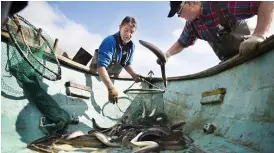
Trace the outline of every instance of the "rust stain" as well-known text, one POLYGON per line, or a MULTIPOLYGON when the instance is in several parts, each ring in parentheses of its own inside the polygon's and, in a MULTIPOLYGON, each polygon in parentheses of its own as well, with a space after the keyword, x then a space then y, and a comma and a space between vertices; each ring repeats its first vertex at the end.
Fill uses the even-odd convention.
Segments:
POLYGON ((207 91, 202 93, 202 97, 205 97, 219 94, 225 94, 226 93, 226 89, 224 88, 220 88, 215 90, 209 91, 207 91))

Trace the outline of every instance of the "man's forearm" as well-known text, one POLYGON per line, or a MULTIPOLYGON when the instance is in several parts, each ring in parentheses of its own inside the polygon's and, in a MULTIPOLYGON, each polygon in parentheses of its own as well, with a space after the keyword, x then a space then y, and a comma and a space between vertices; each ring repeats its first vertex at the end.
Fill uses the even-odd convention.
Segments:
POLYGON ((270 1, 261 1, 259 6, 258 11, 257 24, 255 29, 254 34, 264 36, 264 35, 270 27, 273 18, 274 12, 274 2, 270 1))
POLYGON ((111 81, 106 69, 104 68, 106 67, 98 67, 97 69, 98 73, 103 81, 105 85, 108 89, 112 89, 114 86, 112 82, 111 81))
POLYGON ((131 65, 128 65, 125 69, 132 77, 136 74, 131 65))
POLYGON ((181 52, 184 48, 185 47, 181 46, 177 41, 176 43, 174 43, 170 49, 166 52, 166 56, 169 57, 176 54, 181 52))

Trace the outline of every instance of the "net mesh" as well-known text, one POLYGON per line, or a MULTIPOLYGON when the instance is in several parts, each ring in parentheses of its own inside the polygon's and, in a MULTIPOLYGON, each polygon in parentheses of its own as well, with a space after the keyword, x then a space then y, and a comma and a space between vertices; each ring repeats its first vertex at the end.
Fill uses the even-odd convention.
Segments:
POLYGON ((10 18, 6 26, 6 30, 8 31, 10 38, 7 43, 2 43, 1 61, 2 67, 2 73, 4 72, 1 79, 2 95, 18 95, 26 97, 29 102, 33 102, 46 118, 46 124, 51 124, 55 126, 46 127, 46 133, 62 133, 66 130, 71 121, 71 116, 63 109, 59 105, 41 86, 40 84, 42 77, 52 81, 55 81, 61 79, 61 70, 60 65, 55 55, 52 47, 53 43, 52 39, 45 32, 41 32, 21 16, 15 16, 10 18), (9 84, 9 82, 15 82, 18 81, 19 87, 15 84, 9 84), (14 77, 17 81, 9 81, 14 77))
POLYGON ((157 116, 160 114, 164 114, 164 103, 163 94, 165 91, 145 80, 144 81, 144 86, 141 88, 132 88, 135 83, 134 83, 127 89, 123 92, 131 99, 132 99, 132 102, 123 116, 124 118, 125 116, 129 119, 127 120, 136 121, 148 116, 157 116), (144 87, 147 85, 151 85, 153 88, 148 89, 148 87, 144 87))
POLYGON ((13 41, 16 48, 21 55, 22 56, 15 56, 11 57, 11 63, 10 61, 11 66, 15 68, 18 72, 20 71, 26 74, 34 72, 31 71, 36 71, 40 75, 45 78, 53 81, 61 79, 61 70, 59 62, 56 58, 53 48, 53 40, 43 31, 38 29, 28 22, 27 20, 20 16, 16 15, 8 21, 7 25, 7 29, 13 41), (22 61, 24 65, 20 65, 22 61))

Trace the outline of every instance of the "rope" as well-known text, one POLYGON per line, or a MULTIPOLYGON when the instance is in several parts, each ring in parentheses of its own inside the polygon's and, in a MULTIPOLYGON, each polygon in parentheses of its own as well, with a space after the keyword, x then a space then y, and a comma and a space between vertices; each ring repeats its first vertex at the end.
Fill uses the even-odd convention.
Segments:
POLYGON ((121 110, 117 103, 116 104, 116 105, 118 108, 120 112, 125 113, 125 112, 121 110))
POLYGON ((146 91, 142 93, 143 92, 138 92, 134 93, 136 92, 131 92, 131 94, 148 94, 159 93, 163 93, 166 91, 162 89, 155 85, 154 85, 148 81, 144 79, 143 78, 143 82, 144 82, 154 87, 155 88, 157 89, 129 89, 137 82, 133 82, 133 84, 129 86, 125 91, 124 89, 124 93, 126 94, 131 91, 146 91))

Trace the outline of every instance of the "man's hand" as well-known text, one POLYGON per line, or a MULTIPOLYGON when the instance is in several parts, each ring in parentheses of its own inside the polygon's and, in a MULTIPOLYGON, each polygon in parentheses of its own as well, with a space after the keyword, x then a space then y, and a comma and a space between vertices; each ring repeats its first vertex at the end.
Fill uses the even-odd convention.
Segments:
POLYGON ((110 102, 114 104, 117 103, 118 103, 118 92, 116 88, 114 87, 110 89, 108 89, 109 94, 108 92, 109 100, 110 102))
MULTIPOLYGON (((169 52, 165 52, 164 56, 165 56, 166 61, 167 63, 169 56, 170 58, 170 53, 169 52)), ((159 60, 161 59, 158 59, 156 60, 157 64, 161 65, 165 63, 163 63, 159 60)))
POLYGON ((133 77, 134 81, 137 83, 143 81, 144 81, 144 77, 138 74, 134 74, 133 77))
POLYGON ((242 55, 255 51, 259 43, 265 40, 266 39, 262 36, 258 35, 253 35, 253 36, 244 41, 240 44, 239 50, 239 54, 242 55))

